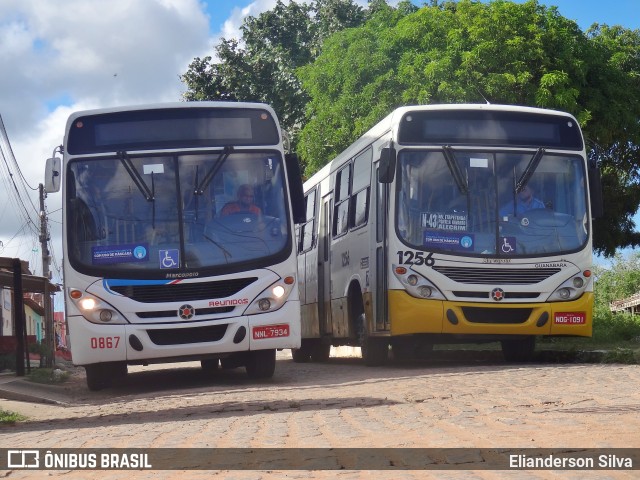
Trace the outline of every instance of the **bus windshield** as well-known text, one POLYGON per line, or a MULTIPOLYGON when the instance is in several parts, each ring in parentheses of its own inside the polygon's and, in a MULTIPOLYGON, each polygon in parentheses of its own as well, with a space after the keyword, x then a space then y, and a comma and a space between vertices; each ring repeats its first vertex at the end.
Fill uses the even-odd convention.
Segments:
POLYGON ((78 272, 98 276, 152 278, 179 278, 264 266, 290 254, 291 245, 282 157, 275 151, 234 152, 231 148, 205 154, 138 155, 122 151, 117 157, 75 159, 69 162, 66 178, 67 231, 70 263, 78 272))
POLYGON ((404 150, 399 153, 399 179, 397 191, 397 234, 403 242, 416 249, 462 255, 512 258, 542 255, 554 255, 576 251, 584 246, 588 238, 586 178, 582 158, 578 156, 546 152, 542 149, 517 152, 483 150, 473 151, 445 147, 437 150, 404 150))

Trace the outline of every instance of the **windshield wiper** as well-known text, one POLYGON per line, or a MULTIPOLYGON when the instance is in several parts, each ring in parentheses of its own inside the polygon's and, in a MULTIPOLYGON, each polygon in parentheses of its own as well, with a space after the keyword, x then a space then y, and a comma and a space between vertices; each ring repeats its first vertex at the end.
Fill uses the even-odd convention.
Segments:
POLYGON ((202 195, 204 191, 220 169, 224 163, 233 151, 233 146, 225 146, 219 156, 205 176, 200 184, 196 186, 194 193, 196 195, 202 195))
POLYGON ((527 184, 533 174, 537 168, 546 151, 544 148, 540 147, 532 157, 524 171, 515 184, 514 190, 514 194, 521 192, 527 184))
POLYGON ((460 192, 464 194, 469 194, 469 188, 467 180, 463 175, 455 158, 452 147, 447 145, 443 145, 442 149, 446 162, 460 192))
POLYGON ((151 174, 151 190, 148 186, 140 174, 131 161, 126 151, 119 151, 117 154, 121 162, 141 193, 147 201, 152 202, 152 228, 155 229, 155 188, 153 172, 151 174))
POLYGON ((224 246, 215 240, 204 234, 203 237, 218 247, 223 253, 228 264, 229 259, 233 256, 232 255, 229 251, 224 248, 224 246))

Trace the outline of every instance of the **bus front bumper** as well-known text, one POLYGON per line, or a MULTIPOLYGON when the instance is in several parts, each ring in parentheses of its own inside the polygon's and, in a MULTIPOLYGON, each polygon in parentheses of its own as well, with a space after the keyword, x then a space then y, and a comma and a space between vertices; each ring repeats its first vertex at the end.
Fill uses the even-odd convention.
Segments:
POLYGON ((125 361, 133 363, 165 359, 208 357, 252 350, 299 348, 301 335, 300 318, 300 306, 298 301, 288 301, 280 310, 263 314, 180 324, 130 324, 112 325, 94 324, 79 316, 68 317, 72 357, 74 365, 84 365, 96 363, 125 361))
POLYGON ((491 303, 442 301, 421 299, 410 296, 405 291, 393 290, 389 292, 389 316, 392 336, 425 333, 441 334, 480 335, 549 335, 592 336, 592 314, 594 297, 592 292, 585 293, 577 300, 566 302, 528 303, 491 303))

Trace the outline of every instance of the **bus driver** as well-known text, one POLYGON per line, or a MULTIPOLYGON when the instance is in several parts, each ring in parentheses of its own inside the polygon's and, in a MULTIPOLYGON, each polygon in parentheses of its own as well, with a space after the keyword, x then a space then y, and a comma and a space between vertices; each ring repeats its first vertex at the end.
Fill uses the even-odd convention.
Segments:
MULTIPOLYGON (((539 199, 535 197, 533 191, 529 185, 525 185, 522 190, 518 193, 515 211, 516 216, 519 216, 530 210, 537 209, 544 209, 545 207, 544 203, 539 199)), ((514 213, 514 205, 512 200, 500 209, 500 216, 513 215, 514 213)))
POLYGON ((261 211, 259 207, 254 204, 254 190, 252 186, 248 184, 244 184, 239 186, 237 193, 237 199, 236 201, 225 204, 221 211, 222 216, 239 213, 249 213, 257 215, 261 215, 261 211))

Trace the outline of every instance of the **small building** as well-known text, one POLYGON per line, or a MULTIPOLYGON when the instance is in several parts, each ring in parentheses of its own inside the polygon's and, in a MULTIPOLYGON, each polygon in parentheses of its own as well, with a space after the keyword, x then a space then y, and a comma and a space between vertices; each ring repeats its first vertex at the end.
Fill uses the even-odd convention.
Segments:
MULTIPOLYGON (((53 284, 46 278, 31 275, 26 261, 19 261, 20 269, 20 277, 22 285, 22 304, 24 308, 24 328, 28 343, 42 342, 46 337, 47 321, 52 322, 48 325, 53 329, 53 319, 51 313, 46 312, 45 292, 51 295, 56 292, 60 291, 60 287, 53 284)), ((14 316, 15 301, 13 288, 15 283, 13 268, 17 260, 0 256, 0 354, 16 351, 16 346, 22 341, 16 337, 16 326, 14 316)))
POLYGON ((634 315, 640 313, 640 293, 637 293, 626 298, 614 301, 610 303, 610 310, 615 313, 618 312, 625 312, 630 313, 634 315))

